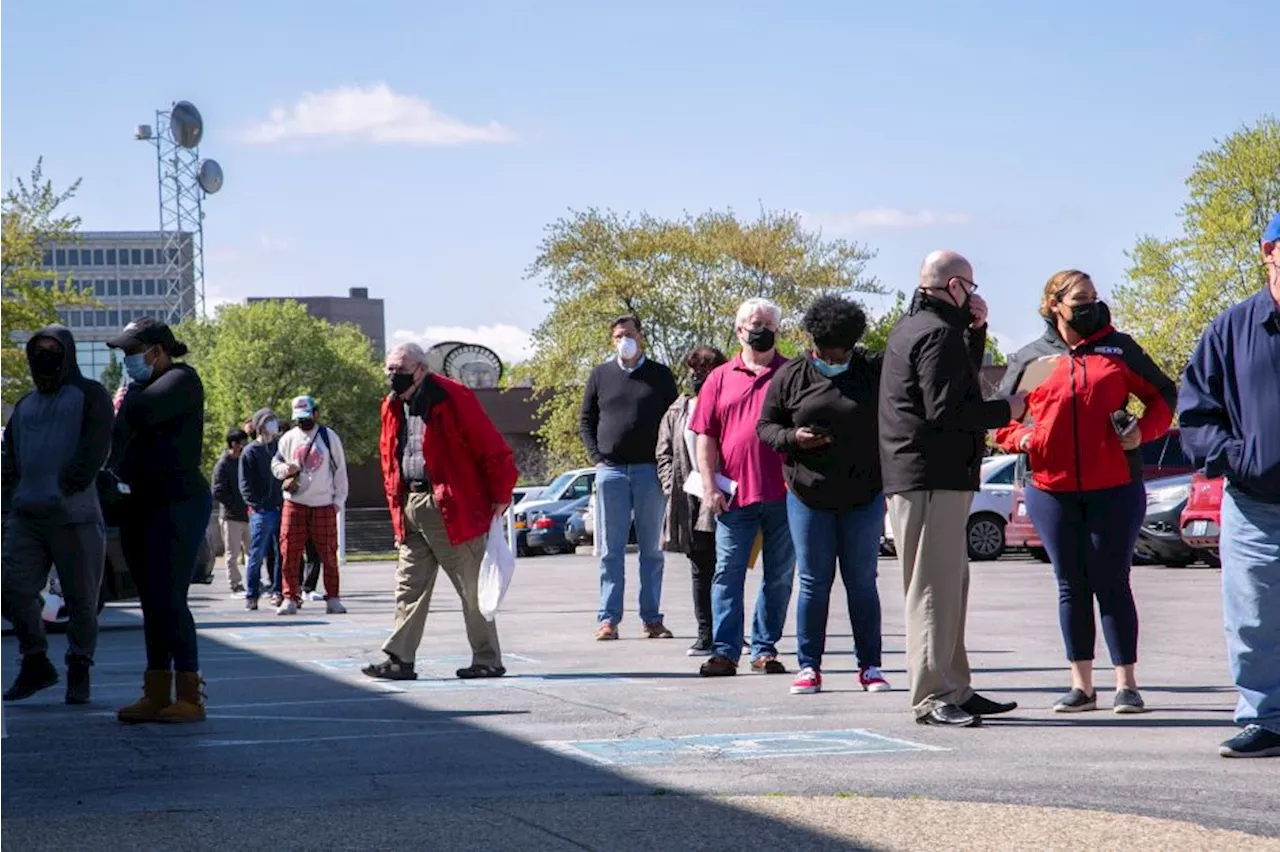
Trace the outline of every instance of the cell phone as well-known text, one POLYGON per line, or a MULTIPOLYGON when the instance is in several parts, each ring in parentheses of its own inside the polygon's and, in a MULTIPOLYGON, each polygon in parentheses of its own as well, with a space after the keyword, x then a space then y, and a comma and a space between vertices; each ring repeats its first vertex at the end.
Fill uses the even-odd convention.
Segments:
POLYGON ((805 428, 809 429, 814 434, 818 436, 827 437, 831 437, 831 431, 829 427, 823 424, 814 423, 816 424, 808 424, 805 428))

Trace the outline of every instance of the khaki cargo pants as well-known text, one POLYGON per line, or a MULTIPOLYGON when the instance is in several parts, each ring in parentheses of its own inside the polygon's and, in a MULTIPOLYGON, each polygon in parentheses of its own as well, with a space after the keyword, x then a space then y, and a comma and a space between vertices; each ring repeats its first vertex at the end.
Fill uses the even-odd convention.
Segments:
POLYGON ((442 568, 452 582, 461 600, 467 636, 472 650, 472 664, 500 667, 502 663, 496 624, 487 620, 481 615, 478 602, 478 582, 480 565, 486 546, 486 537, 482 536, 456 546, 450 544, 442 517, 430 493, 409 493, 405 505, 405 539, 400 548, 396 575, 395 624, 393 632, 382 648, 408 664, 413 662, 422 637, 437 574, 442 568))

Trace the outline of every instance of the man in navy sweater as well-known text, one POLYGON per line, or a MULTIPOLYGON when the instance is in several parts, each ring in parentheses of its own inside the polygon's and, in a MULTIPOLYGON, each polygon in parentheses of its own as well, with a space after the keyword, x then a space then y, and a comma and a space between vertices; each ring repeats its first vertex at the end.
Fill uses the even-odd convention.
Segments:
POLYGON ((639 605, 644 638, 673 638, 663 623, 660 605, 664 561, 660 541, 666 502, 657 473, 656 450, 659 427, 664 414, 679 395, 671 369, 645 357, 642 325, 637 317, 624 316, 611 323, 611 337, 618 356, 595 368, 588 379, 580 419, 580 433, 592 462, 596 464, 596 510, 603 533, 600 573, 601 593, 596 640, 617 640, 617 626, 623 615, 625 572, 625 552, 633 518, 640 551, 640 584, 639 605))
POLYGON ((279 539, 283 502, 282 483, 271 473, 271 461, 276 452, 279 433, 279 420, 272 410, 264 408, 255 413, 251 419, 256 439, 241 454, 239 469, 239 485, 241 494, 248 507, 250 532, 250 547, 245 573, 247 585, 245 604, 247 610, 257 610, 261 589, 261 569, 265 559, 268 563, 273 586, 269 590, 273 606, 280 606, 282 599, 280 546, 279 539))
POLYGON ((1280 757, 1280 426, 1280 266, 1280 218, 1278 214, 1265 230, 1260 242, 1269 283, 1254 296, 1232 307, 1216 318, 1202 337, 1184 374, 1177 407, 1182 439, 1186 451, 1210 477, 1226 476, 1221 511, 1220 547, 1225 628, 1233 677, 1239 693, 1235 720, 1245 727, 1238 735, 1222 744, 1218 752, 1225 757, 1280 757))

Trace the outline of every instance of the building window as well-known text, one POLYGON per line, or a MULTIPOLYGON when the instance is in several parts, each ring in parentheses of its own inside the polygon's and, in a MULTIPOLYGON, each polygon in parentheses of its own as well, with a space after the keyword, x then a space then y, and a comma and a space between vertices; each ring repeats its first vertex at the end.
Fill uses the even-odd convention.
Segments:
POLYGON ((152 296, 156 295, 156 282, 152 279, 147 279, 145 282, 145 295, 152 296))
POLYGON ((106 327, 107 323, 107 312, 104 310, 98 310, 94 312, 95 326, 98 327, 106 327))
POLYGON ((106 249, 106 264, 109 266, 116 266, 116 249, 106 249))
POLYGON ((120 317, 122 325, 126 326, 132 322, 133 312, 129 310, 125 310, 121 312, 121 317, 120 317))
POLYGON ((144 265, 151 266, 155 264, 155 253, 153 249, 149 248, 144 250, 144 265))
POLYGON ((57 249, 55 252, 55 267, 66 267, 66 251, 63 249, 57 249))
POLYGON ((73 328, 80 327, 81 323, 81 313, 78 311, 71 311, 68 318, 69 322, 69 326, 73 328))
POLYGON ((117 282, 115 279, 111 279, 106 282, 107 290, 106 295, 111 296, 117 296, 117 282))
POLYGON ((45 267, 49 267, 53 266, 53 250, 47 249, 43 251, 42 262, 45 267))
POLYGON ((93 262, 95 266, 100 266, 104 265, 104 251, 101 249, 95 249, 93 252, 93 262))
POLYGON ((78 249, 67 249, 67 265, 73 267, 78 266, 79 262, 78 249))
POLYGON ((108 322, 111 327, 120 327, 119 316, 119 310, 110 310, 108 317, 108 322))
POLYGON ((130 265, 130 257, 128 249, 119 249, 119 264, 122 266, 126 266, 130 265))
POLYGON ((142 250, 134 248, 130 252, 132 265, 137 266, 142 265, 142 250))

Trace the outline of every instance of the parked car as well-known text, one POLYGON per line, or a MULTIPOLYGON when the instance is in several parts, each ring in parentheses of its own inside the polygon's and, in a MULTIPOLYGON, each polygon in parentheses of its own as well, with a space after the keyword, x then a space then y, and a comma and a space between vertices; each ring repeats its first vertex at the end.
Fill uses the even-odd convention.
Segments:
POLYGON ((567 541, 572 544, 575 548, 584 546, 589 547, 594 545, 594 529, 591 511, 589 505, 579 511, 575 512, 569 519, 566 525, 565 536, 567 541))
MULTIPOLYGON (((1014 455, 1000 455, 983 459, 980 477, 981 489, 975 496, 968 519, 967 536, 969 559, 976 561, 999 559, 1006 546, 1005 528, 1013 508, 1015 471, 1019 457, 1014 455)), ((888 556, 894 552, 893 533, 886 514, 881 550, 888 556)))
POLYGON ((1179 520, 1181 536, 1184 543, 1197 552, 1211 564, 1217 564, 1219 556, 1219 542, 1224 479, 1220 478, 1209 479, 1200 471, 1192 476, 1189 498, 1179 520))
POLYGON ((1192 480, 1192 474, 1181 474, 1171 477, 1164 477, 1147 482, 1147 507, 1135 547, 1135 558, 1152 563, 1183 568, 1199 559, 1198 553, 1183 542, 1181 535, 1181 515, 1188 501, 1192 480))
MULTIPOLYGON (((1027 550, 1033 558, 1047 563, 1049 558, 1027 514, 1023 494, 1025 484, 1029 478, 1027 459, 1024 453, 1018 457, 1019 461, 1014 476, 1012 510, 1005 530, 1007 546, 1027 550)), ((1163 439, 1143 445, 1141 451, 1143 462, 1143 478, 1147 481, 1169 476, 1194 473, 1195 468, 1183 451, 1178 430, 1174 427, 1163 439)))
POLYGON ((535 510, 530 514, 525 546, 530 554, 541 553, 545 554, 572 553, 576 548, 576 543, 568 536, 567 531, 570 521, 584 512, 590 496, 585 496, 554 509, 542 510, 535 510))
POLYGON ((531 555, 527 539, 529 531, 530 518, 535 511, 544 513, 554 511, 569 503, 588 496, 593 492, 596 473, 595 468, 585 468, 564 473, 557 477, 535 498, 527 498, 513 509, 513 519, 516 536, 517 556, 531 555))

